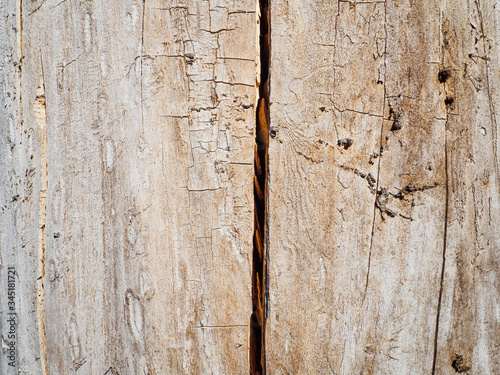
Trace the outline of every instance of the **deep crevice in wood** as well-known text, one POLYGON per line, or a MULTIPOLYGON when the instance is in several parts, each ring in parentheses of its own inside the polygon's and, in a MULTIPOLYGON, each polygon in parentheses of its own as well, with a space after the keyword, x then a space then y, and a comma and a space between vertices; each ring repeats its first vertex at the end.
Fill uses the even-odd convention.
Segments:
POLYGON ((269 44, 269 0, 260 0, 260 34, 259 38, 260 60, 259 98, 256 116, 255 163, 254 192, 255 215, 254 220, 253 255, 252 286, 252 298, 253 310, 250 325, 250 375, 265 374, 265 339, 264 335, 265 319, 265 306, 264 302, 266 293, 265 280, 266 234, 267 174, 269 114, 269 44))

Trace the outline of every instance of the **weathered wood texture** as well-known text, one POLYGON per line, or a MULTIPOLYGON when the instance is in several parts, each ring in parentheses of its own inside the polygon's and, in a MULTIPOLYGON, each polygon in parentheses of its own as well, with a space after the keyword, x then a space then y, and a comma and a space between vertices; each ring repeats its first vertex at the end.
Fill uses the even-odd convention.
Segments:
MULTIPOLYGON (((38 317, 37 312, 38 271, 37 252, 38 237, 40 232, 38 228, 38 207, 40 200, 40 174, 37 180, 30 165, 34 161, 31 157, 35 149, 34 133, 22 124, 22 120, 24 108, 21 104, 21 62, 22 50, 20 4, 13 1, 0 3, 1 20, 0 25, 0 173, 1 177, 0 190, 0 328, 2 352, 0 366, 0 374, 18 374, 17 369, 8 366, 10 351, 10 320, 8 301, 8 267, 13 266, 20 277, 16 283, 15 296, 11 296, 16 307, 15 349, 19 353, 23 352, 23 358, 19 363, 19 373, 25 374, 41 372, 38 317)), ((40 78, 39 74, 30 85, 26 83, 25 96, 29 91, 33 102, 40 78)), ((32 109, 31 120, 35 122, 32 109)))
MULTIPOLYGON (((0 327, 2 338, 1 374, 243 374, 249 372, 249 327, 252 310, 252 239, 254 224, 254 167, 258 4, 255 0, 101 1, 11 0, 0 2, 0 226, 0 327), (8 267, 16 267, 16 366, 10 367, 5 359, 8 325, 8 267)), ((354 1, 272 0, 271 4, 271 117, 268 188, 265 355, 267 374, 500 374, 500 184, 497 113, 500 105, 500 5, 492 0, 354 1)))
POLYGON ((6 266, 17 267, 18 365, 11 369, 2 358, 0 373, 33 374, 115 374, 248 373, 248 328, 252 310, 251 287, 253 207, 253 163, 256 92, 256 10, 255 1, 69 1, 2 1, 2 36, 0 42, 2 56, 1 159, 2 186, 1 245, 2 328, 5 323, 6 266))
POLYGON ((269 146, 268 301, 266 336, 266 361, 268 374, 330 373, 335 374, 453 374, 460 371, 472 374, 500 374, 500 235, 499 168, 496 114, 500 107, 499 78, 500 7, 492 1, 320 1, 275 0, 271 2, 271 131, 276 133, 269 146))

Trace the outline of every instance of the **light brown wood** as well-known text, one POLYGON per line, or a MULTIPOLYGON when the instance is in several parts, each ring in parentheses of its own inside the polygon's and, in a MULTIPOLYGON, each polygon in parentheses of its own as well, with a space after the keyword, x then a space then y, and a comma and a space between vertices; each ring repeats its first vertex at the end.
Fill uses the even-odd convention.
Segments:
POLYGON ((245 374, 263 364, 267 374, 500 374, 500 182, 497 115, 500 103, 500 6, 493 0, 431 0, 351 1, 273 0, 262 4, 264 19, 259 21, 259 3, 253 0, 165 1, 8 0, 0 3, 0 297, 1 374, 245 374), (10 367, 10 306, 15 301, 15 364, 10 367), (265 325, 264 356, 260 357, 260 325, 265 325), (256 34, 269 18, 270 34, 256 34), (13 299, 9 272, 17 272, 13 299), (271 64, 269 82, 266 69, 268 57, 271 64))
POLYGON ((452 101, 447 116, 446 152, 448 165, 448 219, 442 301, 437 346, 436 374, 455 374, 457 370, 469 368, 468 374, 500 374, 500 225, 498 131, 497 115, 499 111, 500 65, 499 41, 500 35, 500 6, 490 1, 462 1, 447 4, 443 10, 441 27, 443 48, 442 60, 451 73, 445 85, 445 93, 452 101))
POLYGON ((2 41, 7 72, 1 75, 10 85, 9 109, 2 109, 2 119, 10 119, 10 127, 2 127, 2 139, 10 139, 2 145, 2 171, 13 177, 2 182, 2 205, 7 205, 2 216, 2 289, 6 265, 18 268, 18 364, 11 369, 2 358, 0 373, 53 374, 115 374, 248 373, 248 332, 252 310, 251 283, 253 216, 254 138, 256 95, 256 7, 253 1, 182 2, 147 1, 39 1, 9 2, 1 12, 10 18, 3 28, 8 38, 2 41), (20 57, 14 47, 22 48, 23 57, 19 77, 16 73, 20 57), (22 27, 15 32, 11 29, 16 17, 22 27))
POLYGON ((352 374, 450 374, 466 370, 474 374, 498 373, 499 293, 498 232, 500 225, 496 111, 498 106, 498 11, 490 1, 469 1, 311 2, 275 0, 271 9, 271 127, 278 135, 270 141, 269 158, 268 305, 266 335, 267 372, 271 374, 313 373, 352 374), (440 70, 451 71, 448 81, 440 82, 440 70))

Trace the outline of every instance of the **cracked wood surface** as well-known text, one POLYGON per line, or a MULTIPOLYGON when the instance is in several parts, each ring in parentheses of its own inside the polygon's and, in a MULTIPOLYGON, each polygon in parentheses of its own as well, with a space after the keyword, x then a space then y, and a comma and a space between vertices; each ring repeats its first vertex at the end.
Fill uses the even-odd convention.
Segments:
MULTIPOLYGON (((37 87, 40 81, 40 73, 33 77, 32 82, 23 82, 21 78, 21 58, 23 54, 21 28, 20 2, 10 1, 0 3, 0 13, 2 17, 0 24, 0 85, 2 89, 0 96, 0 171, 1 177, 0 186, 0 324, 2 351, 0 366, 0 374, 18 374, 17 368, 7 368, 7 322, 9 309, 7 296, 8 266, 15 266, 18 276, 22 275, 16 285, 16 295, 14 301, 17 308, 17 333, 23 332, 17 338, 16 344, 18 353, 22 352, 25 356, 19 366, 19 373, 28 374, 30 369, 43 373, 40 358, 41 353, 39 335, 40 321, 38 291, 40 285, 38 281, 39 263, 38 253, 40 249, 39 234, 39 211, 42 179, 40 174, 35 175, 34 165, 40 167, 40 154, 34 155, 35 142, 34 132, 23 126, 21 119, 26 108, 22 104, 21 88, 35 100, 37 87)), ((35 123, 33 108, 29 118, 35 123)))
POLYGON ((268 374, 317 373, 348 374, 453 374, 459 372, 474 374, 499 374, 500 300, 500 223, 497 124, 499 75, 500 9, 491 1, 468 0, 452 1, 319 1, 274 0, 271 4, 271 131, 276 134, 269 146, 269 190, 266 352, 268 374), (449 78, 443 82, 443 70, 449 70, 449 78))
MULTIPOLYGON (((1 152, 2 190, 0 274, 3 298, 8 265, 18 268, 18 365, 11 369, 1 357, 1 374, 67 374, 71 373, 106 374, 193 373, 248 374, 248 328, 252 310, 251 283, 253 216, 254 139, 256 88, 256 10, 255 1, 181 1, 167 5, 162 1, 46 1, 10 1, 0 4, 3 17, 1 45, 3 91, 0 95, 2 127, 1 152)), ((7 303, 1 298, 2 335, 7 303)))
MULTIPOLYGON (((248 334, 251 306, 255 102, 256 10, 255 1, 180 1, 167 5, 160 0, 95 2, 86 1, 12 0, 1 3, 0 73, 0 173, 0 296, 7 290, 7 266, 17 269, 18 364, 14 369, 1 360, 0 373, 45 374, 248 373, 248 334)), ((271 4, 271 115, 268 201, 266 359, 267 373, 398 374, 500 374, 500 190, 497 113, 500 100, 500 8, 490 0, 323 1, 273 0, 271 4)), ((5 335, 6 299, 0 299, 0 334, 5 335)))

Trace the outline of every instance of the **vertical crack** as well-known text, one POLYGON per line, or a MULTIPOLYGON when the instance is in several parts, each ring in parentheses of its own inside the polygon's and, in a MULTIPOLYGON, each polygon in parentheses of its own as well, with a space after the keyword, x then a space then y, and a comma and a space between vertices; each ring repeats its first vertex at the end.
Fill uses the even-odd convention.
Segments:
POLYGON ((265 374, 265 337, 264 333, 265 323, 265 306, 264 302, 266 293, 265 276, 266 259, 267 191, 268 158, 269 100, 270 37, 269 18, 269 0, 260 0, 258 4, 261 16, 258 20, 259 34, 260 74, 258 78, 259 86, 259 97, 256 116, 256 127, 254 173, 254 223, 252 279, 252 303, 253 309, 250 326, 250 347, 249 360, 250 374, 255 375, 265 374))
MULTIPOLYGON (((368 289, 370 273, 372 252, 377 210, 377 204, 379 196, 379 187, 381 167, 381 161, 382 157, 378 157, 377 172, 375 188, 375 199, 373 209, 373 215, 371 232, 370 239, 370 245, 368 255, 367 269, 363 299, 363 304, 366 297, 368 289)), ((383 133, 385 117, 385 111, 387 98, 386 81, 385 75, 387 71, 387 41, 388 37, 387 22, 387 3, 384 3, 384 28, 385 32, 384 49, 384 67, 383 90, 382 117, 381 122, 379 146, 380 156, 383 145, 383 133)))
POLYGON ((44 85, 43 68, 39 86, 36 91, 36 97, 33 106, 34 116, 36 121, 39 126, 40 167, 39 213, 38 222, 38 236, 37 265, 37 316, 41 365, 43 374, 47 374, 46 341, 44 319, 44 290, 45 262, 45 238, 46 216, 46 200, 48 184, 47 171, 47 133, 46 110, 46 103, 44 85))
MULTIPOLYGON (((445 128, 445 171, 446 175, 445 198, 444 239, 443 240, 442 263, 440 279, 440 287, 439 291, 437 311, 435 329, 434 344, 434 348, 432 370, 432 375, 435 375, 437 356, 438 337, 439 331, 439 325, 442 301, 445 268, 446 258, 447 238, 447 234, 449 202, 449 171, 448 148, 447 131, 445 128)), ((448 122, 446 121, 446 127, 448 122)))
MULTIPOLYGON (((446 180, 445 191, 445 209, 443 241, 442 260, 440 279, 440 284, 436 317, 434 340, 434 348, 431 374, 434 375, 436 372, 437 357, 438 345, 439 325, 441 313, 443 289, 444 287, 444 279, 446 260, 447 238, 449 202, 449 170, 448 147, 448 139, 447 132, 449 117, 449 110, 448 105, 446 109, 445 134, 445 176, 446 180)), ((441 66, 444 66, 444 50, 443 47, 441 49, 441 66)), ((446 94, 446 78, 442 79, 439 76, 439 81, 444 84, 445 92, 446 94)), ((443 23, 441 18, 443 13, 441 11, 442 7, 440 3, 440 28, 442 28, 443 23)), ((441 46, 443 46, 443 42, 441 39, 440 42, 441 46)), ((440 39, 442 35, 442 31, 441 29, 440 39)))

